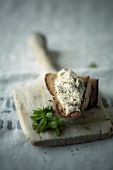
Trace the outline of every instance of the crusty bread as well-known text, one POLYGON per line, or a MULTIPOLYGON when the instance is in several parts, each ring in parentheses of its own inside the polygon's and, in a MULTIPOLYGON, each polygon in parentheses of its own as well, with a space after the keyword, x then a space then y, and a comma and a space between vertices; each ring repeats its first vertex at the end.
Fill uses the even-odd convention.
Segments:
POLYGON ((87 109, 87 110, 91 109, 97 105, 98 99, 98 79, 91 78, 91 92, 89 102, 87 109))
MULTIPOLYGON (((55 100, 56 107, 60 116, 63 118, 72 119, 74 119, 80 116, 81 114, 81 112, 76 111, 70 114, 66 115, 65 111, 62 106, 60 102, 57 97, 56 93, 55 92, 55 79, 57 78, 57 74, 55 74, 49 73, 45 75, 45 81, 47 88, 49 91, 53 96, 54 102, 55 100)), ((82 111, 86 109, 88 105, 91 91, 91 84, 90 77, 88 76, 86 77, 81 77, 83 80, 85 88, 85 91, 83 95, 83 100, 81 104, 81 106, 79 106, 80 110, 82 111)))

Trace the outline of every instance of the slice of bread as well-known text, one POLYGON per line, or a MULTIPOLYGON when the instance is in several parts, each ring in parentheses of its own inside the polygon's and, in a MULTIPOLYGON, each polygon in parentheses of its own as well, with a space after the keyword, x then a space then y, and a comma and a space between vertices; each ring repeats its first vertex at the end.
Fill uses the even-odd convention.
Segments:
MULTIPOLYGON (((65 111, 62 106, 60 102, 57 97, 55 90, 55 81, 57 78, 57 74, 55 74, 49 73, 45 75, 45 80, 46 86, 49 91, 53 96, 54 102, 55 100, 56 107, 60 116, 63 118, 72 119, 78 118, 81 114, 81 112, 76 111, 67 115, 66 115, 65 111)), ((85 76, 80 78, 84 79, 83 80, 85 88, 85 91, 83 95, 83 100, 80 106, 79 105, 80 111, 86 110, 85 109, 87 108, 89 101, 91 90, 91 81, 89 76, 85 77, 85 76)))
POLYGON ((97 79, 91 78, 91 92, 89 102, 87 109, 87 110, 91 109, 97 105, 98 99, 98 84, 99 80, 97 79))

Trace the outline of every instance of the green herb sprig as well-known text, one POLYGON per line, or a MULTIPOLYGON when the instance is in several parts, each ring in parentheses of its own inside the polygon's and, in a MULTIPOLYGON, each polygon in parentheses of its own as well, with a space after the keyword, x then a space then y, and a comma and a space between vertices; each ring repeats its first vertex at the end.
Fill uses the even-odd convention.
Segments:
POLYGON ((34 130, 36 130, 37 133, 42 133, 48 130, 54 130, 56 131, 56 135, 59 136, 62 130, 63 121, 62 120, 59 116, 53 117, 53 108, 52 106, 48 106, 48 107, 39 108, 35 110, 33 110, 33 116, 31 116, 31 118, 33 122, 32 126, 34 130))
MULTIPOLYGON (((112 120, 113 120, 113 118, 109 117, 99 117, 88 120, 79 121, 78 123, 78 121, 74 122, 69 122, 63 121, 61 117, 57 116, 54 117, 53 114, 53 107, 51 106, 47 106, 49 107, 38 108, 35 110, 33 110, 33 116, 30 117, 33 123, 32 126, 33 129, 36 130, 37 133, 41 133, 45 132, 49 130, 55 130, 57 136, 59 136, 61 134, 63 126, 76 125, 84 125, 90 123, 92 123, 99 120, 99 121, 112 120)), ((87 127, 84 129, 89 130, 91 129, 87 127)))
POLYGON ((97 64, 93 62, 89 65, 89 68, 97 68, 97 64))

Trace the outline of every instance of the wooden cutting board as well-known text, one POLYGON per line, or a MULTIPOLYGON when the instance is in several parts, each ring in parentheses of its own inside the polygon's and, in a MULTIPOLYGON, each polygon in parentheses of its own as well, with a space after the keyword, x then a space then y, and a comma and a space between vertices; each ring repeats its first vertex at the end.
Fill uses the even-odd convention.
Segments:
MULTIPOLYGON (((31 144, 35 145, 48 146, 54 146, 63 145, 74 144, 93 141, 110 137, 112 134, 112 126, 111 121, 98 121, 94 123, 91 123, 87 125, 73 125, 66 127, 64 127, 62 132, 60 136, 58 137, 57 137, 55 132, 54 131, 50 131, 43 133, 39 134, 35 132, 32 128, 32 122, 30 118, 31 115, 32 117, 33 111, 34 109, 51 105, 55 106, 54 105, 52 101, 53 99, 49 92, 48 91, 45 85, 44 76, 45 78, 45 73, 44 73, 30 84, 24 87, 14 90, 13 95, 18 115, 21 125, 24 134, 31 144), (86 130, 86 126, 90 128, 90 130, 86 130)), ((34 35, 30 40, 34 52, 35 50, 35 55, 41 56, 43 60, 43 62, 41 63, 41 67, 46 68, 45 70, 49 72, 50 71, 55 71, 54 67, 52 65, 48 59, 47 61, 47 54, 44 49, 45 48, 43 45, 39 45, 42 39, 43 38, 38 35, 39 36, 34 35), (36 39, 38 40, 36 43, 36 39)), ((100 109, 94 108, 88 111, 84 111, 81 118, 80 118, 75 121, 80 121, 97 117, 109 116, 108 115, 105 110, 100 99, 99 98, 98 104, 101 108, 100 109)), ((39 56, 38 58, 38 62, 42 62, 41 61, 39 56)))

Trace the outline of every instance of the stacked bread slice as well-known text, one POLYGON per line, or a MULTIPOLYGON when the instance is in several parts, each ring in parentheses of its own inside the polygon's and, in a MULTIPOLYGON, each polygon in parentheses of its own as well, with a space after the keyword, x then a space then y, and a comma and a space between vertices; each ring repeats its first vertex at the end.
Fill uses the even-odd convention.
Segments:
POLYGON ((80 115, 83 113, 81 112, 87 109, 91 109, 97 105, 98 99, 98 79, 91 78, 88 76, 83 76, 79 78, 82 78, 84 84, 85 90, 83 96, 83 101, 81 102, 80 109, 80 113, 79 111, 75 111, 67 115, 66 115, 65 111, 62 106, 58 98, 57 97, 55 90, 55 80, 56 80, 58 76, 57 74, 49 73, 45 75, 45 80, 46 86, 49 91, 53 97, 57 109, 59 114, 62 118, 73 119, 80 117, 80 115))

